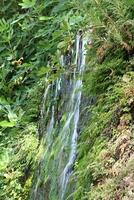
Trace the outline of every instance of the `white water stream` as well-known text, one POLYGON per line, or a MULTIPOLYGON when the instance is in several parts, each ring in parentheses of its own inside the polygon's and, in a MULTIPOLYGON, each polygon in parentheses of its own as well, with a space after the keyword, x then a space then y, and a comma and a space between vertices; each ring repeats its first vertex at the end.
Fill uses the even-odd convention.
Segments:
MULTIPOLYGON (((73 172, 73 168, 77 153, 78 126, 79 125, 80 111, 81 96, 82 92, 81 90, 82 86, 82 74, 84 70, 85 64, 85 56, 86 54, 85 45, 88 41, 82 37, 82 33, 80 31, 76 37, 76 46, 73 50, 75 53, 75 67, 70 67, 72 72, 71 75, 62 74, 59 78, 50 85, 47 86, 43 96, 42 101, 40 112, 40 129, 42 136, 42 138, 45 142, 44 152, 41 157, 39 165, 35 174, 35 182, 31 191, 30 196, 30 200, 65 200, 65 196, 68 183, 71 176, 73 172), (42 178, 42 171, 45 172, 45 176, 48 177, 50 184, 49 193, 46 192, 46 182, 44 186, 40 186, 42 178), (53 155, 52 159, 50 155, 53 155)), ((67 58, 62 55, 60 59, 61 67, 67 68, 67 58)))
POLYGON ((64 199, 64 195, 66 190, 67 184, 70 177, 73 172, 73 168, 74 162, 76 158, 77 149, 78 127, 79 118, 80 112, 81 94, 82 81, 80 76, 80 78, 76 76, 76 74, 77 72, 79 76, 82 75, 85 65, 85 57, 86 53, 85 46, 86 40, 82 39, 81 33, 80 35, 78 32, 76 39, 76 56, 75 60, 76 68, 74 69, 73 84, 73 89, 70 101, 71 106, 70 109, 69 113, 68 118, 65 124, 63 134, 67 132, 65 129, 68 129, 70 123, 73 122, 73 127, 71 131, 71 136, 70 151, 68 161, 61 175, 61 199, 64 199))

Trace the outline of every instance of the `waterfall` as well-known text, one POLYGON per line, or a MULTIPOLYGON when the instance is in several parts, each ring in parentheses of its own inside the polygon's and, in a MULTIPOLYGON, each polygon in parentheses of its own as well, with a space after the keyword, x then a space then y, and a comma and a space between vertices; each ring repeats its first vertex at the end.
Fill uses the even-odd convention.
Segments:
POLYGON ((77 151, 78 128, 80 111, 81 96, 82 78, 82 74, 84 70, 85 64, 85 56, 86 52, 85 48, 86 40, 82 36, 82 32, 78 32, 76 39, 76 46, 71 53, 72 54, 67 56, 63 54, 59 60, 60 66, 67 69, 57 80, 53 81, 53 83, 48 85, 43 95, 40 112, 40 117, 39 130, 42 138, 44 151, 39 162, 39 165, 35 173, 34 181, 33 186, 31 190, 30 196, 30 200, 64 200, 66 195, 66 191, 69 179, 73 172, 73 168, 76 157, 77 151), (72 67, 70 63, 72 63, 73 57, 72 52, 75 52, 75 67, 72 67))
POLYGON ((85 41, 82 40, 82 37, 80 33, 78 33, 76 39, 76 56, 75 63, 77 67, 74 69, 74 73, 73 88, 71 99, 71 106, 72 104, 70 111, 71 114, 70 114, 68 119, 66 122, 65 127, 68 128, 68 121, 71 122, 72 119, 74 126, 74 127, 72 130, 71 136, 70 151, 69 158, 67 163, 62 173, 61 178, 61 199, 65 198, 64 197, 64 194, 66 190, 66 188, 69 178, 74 170, 72 170, 74 162, 76 158, 77 139, 78 137, 78 126, 80 110, 81 94, 81 92, 82 80, 76 76, 76 73, 77 71, 80 76, 84 69, 85 63, 85 41), (70 117, 71 116, 71 119, 70 117))

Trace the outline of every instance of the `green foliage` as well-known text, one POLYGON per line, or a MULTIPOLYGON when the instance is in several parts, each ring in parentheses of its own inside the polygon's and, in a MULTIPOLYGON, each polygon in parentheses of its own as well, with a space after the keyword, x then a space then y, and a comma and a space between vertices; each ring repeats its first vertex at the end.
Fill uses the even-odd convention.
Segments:
MULTIPOLYGON (((38 142, 37 135, 38 113, 38 107, 40 103, 42 92, 46 84, 56 79, 63 71, 60 66, 59 57, 74 45, 74 36, 79 29, 87 31, 91 28, 93 33, 89 33, 92 43, 92 47, 87 46, 87 67, 84 76, 84 95, 96 96, 97 102, 91 110, 92 116, 87 126, 81 135, 78 146, 78 159, 76 163, 75 169, 78 181, 74 193, 74 199, 87 199, 92 184, 98 177, 102 177, 106 173, 100 160, 99 156, 99 152, 105 147, 106 141, 101 135, 112 116, 116 106, 124 106, 126 102, 126 98, 123 94, 122 79, 123 74, 131 70, 133 65, 133 60, 131 55, 133 51, 133 36, 134 32, 133 11, 133 0, 115 0, 111 1, 105 0, 87 0, 83 1, 79 0, 65 0, 61 1, 45 0, 47 1, 23 0, 21 1, 14 0, 10 1, 1 1, 0 24, 0 89, 1 93, 0 100, 0 137, 1 143, 0 158, 0 199, 15 200, 26 200, 32 183, 32 178, 35 164, 41 156, 42 152, 37 152, 37 146, 38 142), (52 66, 56 67, 57 73, 53 74, 52 66), (36 155, 34 159, 33 155, 36 155)), ((126 89, 126 95, 131 96, 132 90, 132 85, 128 85, 129 90, 126 89)), ((53 147, 52 155, 48 155, 48 161, 52 159, 54 154, 56 154, 55 148, 53 147)), ((53 143, 59 148, 61 142, 59 138, 53 143)), ((91 104, 83 109, 89 111, 91 104)), ((97 190, 95 197, 99 199, 97 190)), ((66 120, 66 116, 64 116, 63 121, 66 120)))
MULTIPOLYGON (((86 72, 84 75, 84 87, 83 91, 86 98, 89 96, 94 98, 96 103, 93 105, 88 104, 87 108, 83 108, 84 112, 89 113, 89 123, 86 119, 85 127, 82 126, 81 134, 79 139, 78 148, 78 157, 75 166, 74 180, 76 178, 76 187, 74 192, 72 195, 74 199, 91 199, 95 200, 104 199, 116 199, 116 192, 119 182, 119 178, 107 180, 106 184, 102 184, 107 176, 108 171, 104 164, 106 158, 101 158, 101 152, 107 148, 108 140, 118 134, 116 127, 118 123, 119 117, 115 115, 117 108, 123 110, 123 112, 130 112, 127 106, 128 96, 123 92, 126 90, 122 81, 122 76, 132 70, 133 70, 132 58, 131 51, 133 55, 133 34, 134 28, 132 16, 133 9, 131 6, 132 2, 120 1, 109 1, 103 0, 101 1, 84 1, 79 9, 86 14, 86 24, 88 20, 89 29, 92 26, 92 32, 90 36, 92 40, 92 44, 87 47, 87 65, 86 72)), ((133 74, 130 79, 124 79, 128 84, 126 87, 128 91, 131 84, 129 81, 133 78, 133 74)), ((114 162, 113 158, 109 162, 114 162)))
POLYGON ((23 0, 22 3, 19 3, 20 7, 21 5, 23 9, 30 8, 34 6, 35 6, 36 2, 36 0, 23 0))
POLYGON ((14 0, 12 1, 2 1, 0 17, 0 68, 0 88, 1 92, 0 103, 0 129, 1 149, 0 154, 1 158, 0 167, 1 178, 0 183, 0 199, 26 199, 28 195, 31 184, 35 162, 39 160, 41 155, 36 150, 38 142, 37 135, 38 113, 38 108, 41 100, 42 92, 46 84, 56 79, 62 71, 60 65, 59 58, 61 54, 65 53, 68 48, 72 45, 75 32, 82 20, 82 18, 77 11, 71 11, 72 6, 75 6, 69 1, 45 1, 38 2, 34 0, 26 0, 18 1, 14 0), (53 70, 50 66, 55 66, 57 69, 57 74, 53 74, 53 70))
POLYGON ((18 139, 20 140, 15 141, 14 139, 11 145, 10 143, 10 147, 6 150, 3 149, 3 153, 1 155, 0 167, 1 173, 1 179, 0 183, 1 189, 0 197, 2 198, 6 197, 6 199, 22 199, 26 198, 28 194, 25 190, 25 186, 23 189, 23 185, 27 184, 26 181, 32 174, 32 169, 34 169, 34 165, 36 160, 36 158, 33 159, 33 155, 35 155, 38 142, 37 138, 33 135, 30 132, 33 131, 30 126, 26 128, 30 130, 28 134, 24 133, 23 132, 24 136, 18 139), (14 143, 17 142, 16 144, 14 143))

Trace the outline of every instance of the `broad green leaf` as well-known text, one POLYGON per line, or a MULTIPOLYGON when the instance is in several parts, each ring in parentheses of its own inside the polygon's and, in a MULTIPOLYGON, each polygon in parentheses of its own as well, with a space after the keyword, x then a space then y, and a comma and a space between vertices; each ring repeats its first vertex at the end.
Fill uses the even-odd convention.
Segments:
POLYGON ((41 21, 46 21, 54 18, 52 17, 44 16, 40 16, 39 19, 41 21))
POLYGON ((4 120, 0 122, 0 127, 6 128, 7 127, 13 127, 17 124, 16 123, 12 121, 13 122, 11 122, 4 120))

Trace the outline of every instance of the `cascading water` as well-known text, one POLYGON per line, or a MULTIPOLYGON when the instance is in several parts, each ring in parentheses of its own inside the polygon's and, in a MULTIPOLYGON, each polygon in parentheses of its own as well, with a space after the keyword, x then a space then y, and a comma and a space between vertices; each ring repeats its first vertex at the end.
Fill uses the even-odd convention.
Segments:
POLYGON ((81 74, 84 69, 85 63, 85 43, 82 39, 82 38, 81 34, 78 34, 76 40, 76 58, 75 63, 77 67, 77 68, 74 69, 73 88, 72 95, 70 101, 71 105, 70 114, 67 121, 66 121, 65 127, 68 128, 68 124, 66 127, 66 124, 70 123, 72 121, 74 125, 73 129, 72 130, 70 148, 69 158, 67 163, 65 167, 61 176, 61 200, 62 198, 63 200, 66 189, 66 188, 69 178, 71 175, 73 171, 72 170, 74 162, 76 158, 77 139, 78 135, 78 130, 77 132, 78 126, 80 110, 81 94, 82 79, 77 78, 76 73, 77 73, 77 71, 80 76, 81 74))
POLYGON ((81 78, 84 69, 85 63, 85 53, 86 55, 85 47, 86 39, 81 38, 83 33, 79 32, 76 37, 75 62, 75 68, 70 65, 72 63, 73 57, 72 53, 68 57, 64 56, 61 56, 60 61, 61 66, 66 69, 64 74, 63 74, 55 81, 50 85, 47 86, 42 99, 40 114, 39 133, 40 131, 43 143, 44 151, 35 174, 33 186, 31 190, 30 196, 30 200, 64 200, 66 195, 66 191, 67 185, 71 175, 73 172, 73 168, 76 157, 77 149, 78 127, 80 111, 82 79, 81 78))

